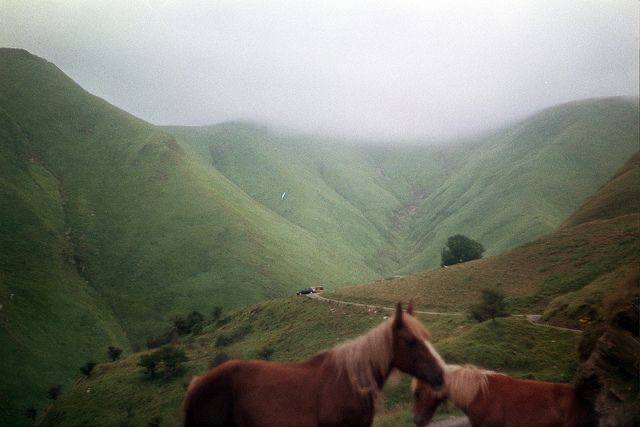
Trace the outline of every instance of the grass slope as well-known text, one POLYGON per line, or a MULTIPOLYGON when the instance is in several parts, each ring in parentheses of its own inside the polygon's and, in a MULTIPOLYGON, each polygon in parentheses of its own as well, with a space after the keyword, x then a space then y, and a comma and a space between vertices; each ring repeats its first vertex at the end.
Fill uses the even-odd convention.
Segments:
POLYGON ((575 102, 548 109, 504 130, 476 145, 469 145, 466 161, 436 192, 425 199, 409 225, 412 233, 409 237, 415 244, 414 259, 405 267, 404 272, 414 272, 438 265, 440 260, 440 249, 448 236, 458 233, 467 235, 483 243, 489 255, 494 255, 550 232, 563 222, 586 198, 607 182, 615 172, 638 148, 639 111, 637 98, 611 98, 575 102))
POLYGON ((23 419, 23 410, 29 405, 42 406, 46 398, 46 389, 53 384, 68 385, 80 366, 90 359, 102 359, 108 345, 118 345, 128 350, 127 341, 116 319, 108 307, 97 296, 95 291, 78 273, 74 264, 73 249, 68 237, 62 195, 56 179, 37 161, 28 157, 29 141, 16 123, 11 120, 4 110, 0 109, 0 209, 2 216, 0 223, 0 357, 2 361, 0 389, 0 424, 7 425, 23 419))
POLYGON ((231 123, 208 127, 171 127, 166 129, 205 165, 218 170, 259 203, 336 247, 355 253, 369 266, 384 275, 415 272, 438 265, 441 247, 450 235, 463 233, 481 241, 490 254, 496 254, 550 232, 563 222, 585 199, 603 185, 638 147, 638 99, 610 98, 575 102, 548 109, 490 136, 447 146, 409 145, 384 146, 348 143, 292 134, 279 134, 264 127, 245 123, 231 123))
POLYGON ((0 49, 0 111, 2 115, 2 270, 0 274, 0 305, 11 307, 11 293, 24 310, 8 308, 0 313, 3 331, 0 340, 4 360, 0 375, 11 380, 3 383, 10 387, 11 403, 3 403, 3 418, 22 411, 13 404, 22 399, 21 408, 29 404, 24 396, 41 396, 50 382, 75 374, 79 359, 103 353, 106 344, 117 341, 126 348, 140 344, 147 335, 157 332, 172 315, 196 309, 206 313, 214 306, 232 307, 290 293, 299 287, 322 283, 334 286, 375 278, 375 273, 352 254, 330 246, 307 231, 263 207, 217 171, 204 166, 184 151, 171 135, 116 108, 83 90, 53 65, 22 50, 0 49), (23 376, 23 385, 17 386, 17 378, 23 376))
POLYGON ((442 149, 435 147, 397 147, 393 148, 375 147, 300 135, 280 134, 258 126, 245 123, 229 123, 221 125, 200 128, 186 127, 171 127, 166 130, 175 135, 179 142, 207 165, 218 170, 259 203, 332 245, 353 253, 378 273, 388 275, 400 267, 403 260, 403 236, 398 232, 401 225, 400 213, 404 205, 411 202, 413 196, 435 189, 446 177, 447 159, 440 155, 442 149))
POLYGON ((638 199, 640 191, 636 178, 640 167, 635 153, 612 179, 584 203, 571 217, 570 221, 550 234, 497 256, 428 271, 413 275, 390 279, 338 290, 332 294, 336 298, 388 305, 399 299, 410 297, 421 307, 432 310, 451 311, 464 311, 477 301, 481 288, 499 286, 506 292, 512 311, 523 313, 545 313, 544 320, 577 328, 581 317, 596 318, 603 299, 609 291, 617 288, 637 267, 640 244, 639 214, 637 203, 631 201, 638 199))
MULTIPOLYGON (((184 386, 192 376, 204 372, 217 354, 222 351, 234 357, 254 358, 261 348, 268 346, 274 350, 274 360, 302 360, 343 340, 357 336, 382 321, 387 312, 375 312, 359 307, 347 307, 300 297, 275 300, 231 313, 221 322, 204 327, 203 333, 186 338, 178 345, 186 351, 190 360, 181 376, 172 380, 148 380, 136 365, 140 354, 135 354, 115 363, 106 363, 99 366, 91 378, 77 380, 73 387, 66 391, 40 422, 45 425, 143 425, 153 420, 160 421, 160 425, 178 425, 180 404, 184 394, 184 386), (214 347, 217 335, 240 329, 248 331, 240 340, 224 348, 214 347)), ((433 340, 451 359, 482 363, 487 366, 527 377, 566 381, 571 379, 577 362, 575 334, 536 327, 518 319, 502 319, 495 325, 488 324, 474 325, 464 319, 421 316, 433 335, 433 340), (488 346, 494 349, 488 353, 484 351, 488 346)), ((407 377, 398 381, 393 381, 385 389, 385 407, 392 412, 406 408, 411 399, 407 377)))
POLYGON ((614 177, 593 195, 588 198, 583 205, 564 222, 563 226, 568 227, 595 220, 612 218, 627 213, 640 212, 640 152, 633 155, 621 169, 616 173, 614 177))

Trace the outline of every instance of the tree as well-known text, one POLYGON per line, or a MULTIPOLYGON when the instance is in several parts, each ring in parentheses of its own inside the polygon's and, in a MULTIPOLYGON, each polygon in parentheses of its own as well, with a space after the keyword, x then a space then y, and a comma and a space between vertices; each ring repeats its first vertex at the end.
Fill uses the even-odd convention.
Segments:
POLYGON ((481 292, 481 302, 471 307, 470 313, 472 318, 479 322, 482 322, 488 319, 492 319, 495 323, 495 318, 509 316, 506 307, 505 294, 499 289, 483 289, 481 292))
POLYGON ((189 360, 188 359, 185 353, 182 349, 176 347, 166 346, 157 351, 156 354, 159 360, 164 364, 165 372, 165 377, 168 378, 172 377, 175 373, 179 371, 183 363, 189 360))
POLYGON ((482 258, 482 255, 485 249, 480 243, 463 235, 459 235, 450 236, 447 240, 446 246, 441 249, 441 266, 446 266, 482 258))
POLYGON ((52 385, 48 390, 47 394, 48 398, 55 401, 59 396, 61 392, 61 385, 56 384, 58 385, 52 385))
POLYGON ((108 356, 111 361, 115 361, 120 358, 123 349, 112 346, 108 346, 108 356))
POLYGON ((213 321, 217 321, 221 316, 222 312, 222 308, 218 306, 214 306, 211 312, 211 318, 213 321))
POLYGON ((178 316, 173 319, 174 327, 175 332, 180 336, 189 334, 193 332, 198 329, 205 317, 200 313, 196 311, 193 311, 185 317, 178 316))
POLYGON ((146 354, 142 355, 137 365, 142 367, 146 370, 144 372, 152 378, 156 377, 155 376, 158 362, 157 352, 146 354))
POLYGON ((272 347, 265 346, 259 351, 257 355, 259 359, 270 361, 275 351, 272 347))
POLYGON ((93 370, 96 365, 96 363, 92 361, 90 361, 80 368, 80 371, 87 377, 89 377, 91 374, 93 370))
POLYGON ((230 359, 230 358, 225 352, 221 352, 215 355, 209 366, 210 368, 214 368, 220 365, 230 359))
POLYGON ((25 416, 34 422, 35 422, 37 415, 37 411, 34 406, 29 406, 25 411, 25 416))

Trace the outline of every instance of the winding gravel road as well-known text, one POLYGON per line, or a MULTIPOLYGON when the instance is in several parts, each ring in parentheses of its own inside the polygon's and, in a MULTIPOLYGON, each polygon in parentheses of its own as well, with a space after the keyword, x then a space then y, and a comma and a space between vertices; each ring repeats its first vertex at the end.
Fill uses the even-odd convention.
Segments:
MULTIPOLYGON (((396 310, 395 308, 370 304, 361 303, 327 298, 315 293, 306 294, 307 297, 326 302, 331 302, 346 305, 364 307, 370 307, 390 311, 396 310)), ((540 322, 541 314, 517 314, 511 316, 515 317, 524 318, 532 324, 536 326, 577 333, 582 333, 581 330, 562 327, 546 324, 540 322)), ((413 311, 420 314, 449 316, 465 316, 467 313, 457 312, 440 312, 432 311, 415 310, 413 311)))

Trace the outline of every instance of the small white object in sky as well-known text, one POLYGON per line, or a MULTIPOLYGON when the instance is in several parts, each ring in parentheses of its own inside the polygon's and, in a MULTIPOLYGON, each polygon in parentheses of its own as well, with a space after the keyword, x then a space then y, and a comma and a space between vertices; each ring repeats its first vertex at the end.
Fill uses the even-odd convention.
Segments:
POLYGON ((283 192, 281 196, 281 200, 283 200, 284 199, 286 195, 286 191, 284 192, 283 192))

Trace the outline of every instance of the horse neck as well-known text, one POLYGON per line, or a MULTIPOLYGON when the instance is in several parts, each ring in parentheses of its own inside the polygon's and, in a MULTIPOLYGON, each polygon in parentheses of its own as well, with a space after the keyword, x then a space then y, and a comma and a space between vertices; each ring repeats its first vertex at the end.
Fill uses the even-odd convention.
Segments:
POLYGON ((345 374, 352 388, 360 394, 370 394, 377 395, 389 376, 391 370, 392 350, 391 323, 384 322, 364 335, 336 347, 329 352, 332 360, 338 371, 345 374))
POLYGON ((469 366, 460 366, 450 365, 446 367, 445 378, 445 382, 447 385, 447 390, 448 398, 457 406, 465 412, 475 401, 482 398, 488 391, 489 377, 494 373, 469 366))

